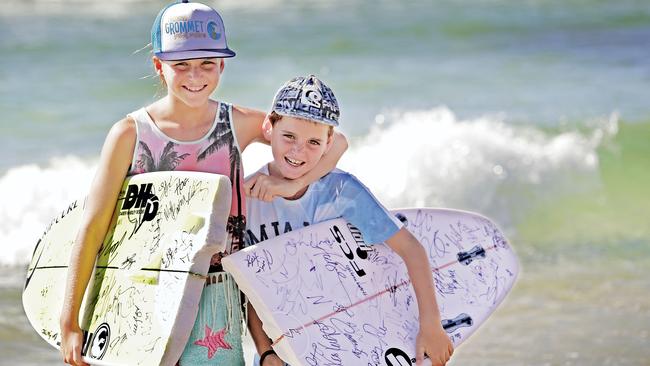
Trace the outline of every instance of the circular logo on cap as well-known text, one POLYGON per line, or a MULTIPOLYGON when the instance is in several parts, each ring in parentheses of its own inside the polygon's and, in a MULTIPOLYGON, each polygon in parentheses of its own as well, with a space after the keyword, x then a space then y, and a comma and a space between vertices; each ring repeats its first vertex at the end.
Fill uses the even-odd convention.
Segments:
POLYGON ((110 328, 107 323, 102 323, 96 330, 90 346, 89 357, 96 359, 102 359, 106 352, 108 348, 108 343, 110 339, 110 328))
POLYGON ((323 98, 321 93, 315 85, 306 85, 303 89, 304 91, 301 97, 301 103, 305 105, 312 106, 316 108, 321 108, 321 102, 323 98))
POLYGON ((221 37, 221 35, 218 30, 219 30, 218 26, 217 25, 214 21, 210 21, 207 26, 207 31, 209 35, 212 39, 217 40, 221 37))

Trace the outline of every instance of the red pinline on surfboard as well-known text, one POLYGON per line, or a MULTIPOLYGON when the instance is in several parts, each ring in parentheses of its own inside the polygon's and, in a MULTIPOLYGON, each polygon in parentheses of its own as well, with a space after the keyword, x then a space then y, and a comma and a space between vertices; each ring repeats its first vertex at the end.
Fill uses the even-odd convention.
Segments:
MULTIPOLYGON (((364 303, 374 299, 386 293, 394 292, 396 289, 408 284, 412 281, 406 280, 398 284, 390 286, 387 288, 373 295, 367 297, 349 305, 338 309, 319 318, 304 324, 297 328, 289 328, 293 331, 299 331, 308 327, 316 324, 339 313, 343 312, 364 303)), ((435 268, 432 268, 432 273, 436 272, 461 262, 459 258, 458 260, 452 261, 435 268)), ((275 346, 279 342, 284 339, 286 334, 290 334, 292 332, 286 332, 274 341, 271 346, 275 346)), ((498 248, 497 244, 483 249, 485 252, 498 248)))

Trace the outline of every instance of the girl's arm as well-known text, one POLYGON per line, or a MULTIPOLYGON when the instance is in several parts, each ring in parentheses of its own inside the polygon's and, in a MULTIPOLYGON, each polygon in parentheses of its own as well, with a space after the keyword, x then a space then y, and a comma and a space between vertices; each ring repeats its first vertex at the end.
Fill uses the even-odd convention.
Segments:
MULTIPOLYGON (((300 190, 321 178, 333 170, 343 154, 348 149, 348 142, 344 135, 335 130, 333 137, 333 142, 329 151, 323 156, 315 167, 307 173, 301 177, 293 180, 286 180, 264 175, 257 175, 246 182, 245 186, 247 194, 251 195, 251 187, 256 186, 255 192, 260 192, 258 196, 251 196, 268 202, 275 196, 288 197, 292 197, 300 190)), ((235 122, 235 133, 242 152, 251 142, 261 142, 268 145, 269 143, 264 136, 263 129, 264 120, 266 116, 263 112, 244 108, 233 105, 233 118, 235 122)))
POLYGON ((397 233, 387 240, 386 244, 390 247, 403 259, 416 295, 419 312, 420 327, 416 342, 416 361, 419 366, 423 362, 425 352, 430 357, 433 366, 445 365, 453 353, 453 346, 442 326, 435 293, 435 289, 427 254, 423 247, 413 235, 405 228, 401 228, 397 233))
POLYGON ((134 122, 127 118, 116 123, 109 132, 103 146, 96 174, 90 189, 85 208, 82 221, 71 254, 63 306, 60 319, 61 335, 61 350, 65 362, 74 365, 86 365, 81 356, 81 350, 83 346, 83 337, 78 320, 81 303, 93 270, 95 261, 111 220, 116 202, 131 161, 134 149, 136 133, 134 122))

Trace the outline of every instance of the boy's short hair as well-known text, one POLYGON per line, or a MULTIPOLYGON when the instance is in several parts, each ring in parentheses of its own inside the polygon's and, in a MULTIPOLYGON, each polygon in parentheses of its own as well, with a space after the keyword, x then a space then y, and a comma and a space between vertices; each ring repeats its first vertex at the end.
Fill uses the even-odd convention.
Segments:
POLYGON ((324 83, 313 75, 295 77, 287 82, 279 89, 274 98, 272 107, 272 111, 279 115, 284 116, 301 118, 331 126, 333 127, 338 126, 338 122, 340 114, 338 102, 331 89, 324 83))
MULTIPOLYGON (((272 126, 274 126, 277 121, 282 120, 283 116, 273 111, 269 114, 268 118, 272 126)), ((330 125, 328 125, 328 137, 332 137, 334 130, 334 126, 330 125)), ((300 117, 296 117, 296 118, 300 118, 306 120, 304 121, 309 122, 317 124, 319 122, 317 122, 310 120, 305 119, 300 117)))

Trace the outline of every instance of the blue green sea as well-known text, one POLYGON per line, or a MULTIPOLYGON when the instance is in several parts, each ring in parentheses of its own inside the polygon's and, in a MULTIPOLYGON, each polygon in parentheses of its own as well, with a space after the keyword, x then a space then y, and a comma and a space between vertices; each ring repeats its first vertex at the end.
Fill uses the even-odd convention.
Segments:
MULTIPOLYGON (((387 207, 431 206, 476 211, 497 221, 521 257, 522 271, 515 288, 486 324, 455 353, 449 365, 586 365, 650 365, 650 0, 233 0, 209 1, 224 17, 229 45, 238 55, 228 62, 215 98, 267 111, 276 88, 293 76, 313 72, 334 89, 342 108, 341 130, 349 137, 350 148, 339 164, 359 177, 387 207)), ((30 327, 21 307, 21 291, 27 264, 38 235, 54 215, 71 200, 85 194, 92 179, 104 137, 112 123, 162 95, 150 63, 149 32, 156 13, 167 2, 135 0, 4 0, 0 9, 0 331, 0 365, 61 364, 60 356, 30 327)), ((271 158, 268 148, 254 147, 244 153, 245 170, 249 173, 271 158)))

